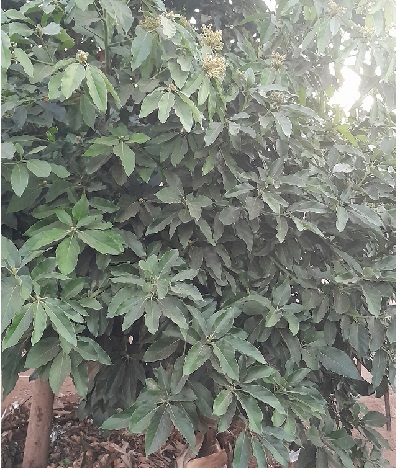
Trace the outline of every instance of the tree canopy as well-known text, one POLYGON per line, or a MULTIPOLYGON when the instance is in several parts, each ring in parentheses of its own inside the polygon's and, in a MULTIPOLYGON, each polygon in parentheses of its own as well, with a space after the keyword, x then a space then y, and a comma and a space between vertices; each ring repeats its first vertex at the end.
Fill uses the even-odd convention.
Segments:
POLYGON ((147 454, 165 444, 173 424, 192 446, 205 417, 216 421, 219 432, 226 431, 236 416, 247 423, 236 441, 233 466, 245 468, 252 453, 262 468, 268 454, 287 467, 291 442, 302 448, 296 467, 385 467, 381 452, 385 442, 373 427, 383 425, 384 418, 356 401, 359 394, 383 396, 390 384, 396 389, 395 243, 396 213, 395 196, 396 10, 393 1, 279 0, 273 10, 260 0, 237 2, 161 0, 34 0, 3 2, 2 31, 2 205, 3 211, 2 272, 3 392, 11 392, 20 371, 31 368, 57 392, 69 374, 84 401, 80 410, 108 428, 125 428, 145 435, 147 454), (342 67, 349 66, 360 76, 360 97, 348 112, 331 100, 342 85, 342 67), (361 378, 355 363, 360 362, 373 373, 371 384, 361 378), (98 373, 89 381, 87 362, 95 361, 98 373))

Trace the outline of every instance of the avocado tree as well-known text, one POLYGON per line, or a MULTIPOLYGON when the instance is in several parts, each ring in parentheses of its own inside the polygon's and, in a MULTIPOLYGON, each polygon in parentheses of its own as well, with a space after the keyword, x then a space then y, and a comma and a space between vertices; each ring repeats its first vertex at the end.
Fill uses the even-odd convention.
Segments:
MULTIPOLYGON (((396 102, 395 9, 391 1, 281 0, 267 4, 260 0, 230 1, 92 0, 4 1, 2 21, 2 188, 3 225, 2 268, 3 391, 9 394, 22 370, 33 368, 38 388, 32 405, 50 415, 53 396, 69 374, 82 398, 81 410, 106 428, 126 428, 135 433, 145 433, 147 455, 164 445, 174 425, 192 446, 208 418, 216 423, 218 432, 225 432, 236 418, 242 419, 244 428, 235 442, 233 467, 246 468, 252 455, 263 468, 269 455, 288 467, 290 442, 301 448, 297 467, 385 467, 381 452, 385 442, 373 427, 383 425, 385 419, 356 401, 358 396, 375 393, 379 397, 396 384, 395 245, 396 214, 395 195, 396 102), (347 112, 331 99, 343 84, 342 67, 349 66, 360 76, 360 97, 347 112), (372 372, 372 383, 364 381, 356 368, 359 362, 372 372)), ((49 444, 32 444, 35 434, 48 441, 36 411, 32 411, 23 467, 44 467, 49 444)))

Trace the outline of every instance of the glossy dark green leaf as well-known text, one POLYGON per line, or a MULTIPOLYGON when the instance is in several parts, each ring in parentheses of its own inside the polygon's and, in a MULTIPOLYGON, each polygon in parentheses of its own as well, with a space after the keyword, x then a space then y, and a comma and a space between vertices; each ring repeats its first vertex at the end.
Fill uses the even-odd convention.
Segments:
POLYGON ((133 172, 135 168, 135 153, 125 142, 121 141, 120 143, 113 148, 114 154, 120 158, 122 164, 124 169, 127 176, 130 176, 133 172))
POLYGON ((56 256, 59 269, 63 274, 67 275, 71 273, 75 269, 80 251, 80 248, 76 239, 71 236, 67 236, 57 247, 56 252, 56 256))
POLYGON ((30 327, 33 317, 34 310, 33 303, 30 303, 23 306, 18 314, 13 318, 11 326, 9 327, 5 336, 3 340, 2 345, 3 350, 16 345, 27 330, 30 327))
POLYGON ((350 378, 354 379, 361 380, 361 377, 355 365, 349 356, 343 351, 334 347, 324 347, 319 349, 319 359, 323 366, 328 370, 337 374, 350 378))
POLYGON ((97 68, 93 66, 88 66, 85 71, 86 76, 86 80, 90 96, 94 104, 100 112, 105 112, 107 108, 107 87, 101 71, 97 68))
POLYGON ((26 52, 21 49, 16 47, 13 52, 17 60, 22 66, 26 74, 32 77, 34 73, 34 68, 32 63, 29 57, 26 53, 26 52))
POLYGON ((24 163, 18 163, 13 166, 11 177, 11 185, 13 190, 18 197, 21 197, 25 190, 28 184, 29 180, 29 174, 24 163))
POLYGON ((224 415, 226 412, 233 399, 233 395, 231 391, 230 390, 222 389, 215 399, 213 403, 213 413, 218 416, 224 415))
POLYGON ((190 445, 190 447, 195 447, 195 436, 193 423, 187 413, 182 406, 170 405, 167 408, 170 418, 176 429, 180 432, 190 445))
POLYGON ((55 358, 52 363, 49 376, 49 380, 51 387, 52 391, 56 394, 58 394, 61 388, 64 381, 70 375, 71 369, 71 363, 70 356, 61 351, 55 358))
POLYGON ((53 326, 60 336, 75 347, 77 345, 76 334, 74 327, 72 323, 67 316, 64 311, 61 301, 54 299, 47 299, 43 305, 45 312, 53 326))
POLYGON ((59 343, 59 339, 55 337, 49 337, 41 340, 31 348, 27 355, 25 364, 26 368, 37 368, 43 366, 53 359, 59 353, 60 347, 59 343))
POLYGON ((201 367, 209 358, 211 354, 211 349, 208 345, 198 342, 191 347, 186 356, 184 365, 183 370, 184 375, 189 375, 201 367))
POLYGON ((138 26, 135 32, 135 37, 132 43, 132 49, 131 47, 132 57, 131 66, 133 70, 137 69, 147 58, 150 54, 152 48, 153 42, 153 34, 149 31, 147 31, 142 28, 138 26))
POLYGON ((99 252, 103 254, 117 255, 123 252, 123 245, 122 237, 116 232, 112 232, 96 230, 88 230, 84 231, 79 231, 78 236, 81 240, 83 242, 99 252))
POLYGON ((151 420, 147 428, 145 439, 145 451, 147 456, 156 451, 164 444, 168 438, 170 434, 171 426, 171 420, 168 412, 159 409, 154 415, 151 420))
POLYGON ((61 83, 61 90, 63 95, 68 99, 73 93, 77 88, 79 88, 82 82, 85 77, 85 68, 79 63, 71 63, 65 70, 62 76, 61 83))
POLYGON ((234 453, 233 460, 233 468, 247 468, 252 452, 251 443, 250 438, 247 433, 243 430, 239 435, 235 443, 234 453))
POLYGON ((211 145, 218 137, 223 130, 224 128, 224 123, 220 122, 211 122, 206 130, 204 139, 207 146, 211 145))
POLYGON ((147 362, 152 362, 165 359, 172 355, 177 348, 179 344, 179 340, 176 340, 172 337, 166 337, 164 336, 157 340, 153 343, 151 345, 146 351, 144 355, 144 360, 147 362))

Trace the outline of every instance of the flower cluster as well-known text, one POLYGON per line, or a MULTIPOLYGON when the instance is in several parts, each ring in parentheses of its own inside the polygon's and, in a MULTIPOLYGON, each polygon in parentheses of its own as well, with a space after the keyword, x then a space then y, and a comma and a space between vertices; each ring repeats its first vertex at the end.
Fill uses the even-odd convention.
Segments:
POLYGON ((161 21, 160 17, 146 16, 145 16, 143 20, 140 21, 140 23, 141 27, 147 31, 152 31, 161 26, 161 21))
POLYGON ((286 99, 285 93, 277 91, 272 91, 274 92, 269 93, 268 97, 269 101, 269 105, 272 110, 277 110, 279 109, 281 105, 285 103, 285 97, 286 99))
POLYGON ((362 27, 363 26, 359 27, 359 30, 363 37, 367 39, 372 39, 375 34, 375 28, 366 26, 362 27))
POLYGON ((276 70, 277 70, 281 69, 285 61, 286 57, 286 55, 282 55, 277 52, 273 52, 271 55, 271 67, 276 70))
POLYGON ((81 50, 78 50, 77 54, 76 52, 76 58, 80 64, 86 64, 88 59, 88 53, 81 50))
POLYGON ((340 5, 334 1, 332 0, 330 0, 328 4, 328 13, 330 17, 333 17, 340 16, 345 13, 346 9, 346 8, 340 5))
POLYGON ((215 56, 208 54, 204 57, 203 64, 203 69, 209 78, 217 78, 221 80, 224 78, 226 69, 226 61, 224 57, 220 56, 215 56))
POLYGON ((222 30, 214 31, 212 29, 212 25, 207 26, 202 24, 202 31, 200 35, 200 43, 209 47, 214 51, 220 51, 223 49, 222 34, 222 30))

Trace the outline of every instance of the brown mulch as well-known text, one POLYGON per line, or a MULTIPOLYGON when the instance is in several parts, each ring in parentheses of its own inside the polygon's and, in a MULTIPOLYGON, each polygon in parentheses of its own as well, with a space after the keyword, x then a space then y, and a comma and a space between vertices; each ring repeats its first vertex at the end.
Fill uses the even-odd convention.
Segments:
MULTIPOLYGON (((148 457, 144 456, 144 436, 135 435, 123 430, 115 431, 105 431, 95 426, 91 420, 87 419, 82 421, 77 418, 77 402, 64 397, 58 399, 55 407, 48 468, 164 468, 195 467, 226 468, 231 466, 232 448, 237 435, 242 428, 237 423, 226 435, 222 434, 215 442, 208 457, 193 459, 185 441, 177 431, 173 430, 166 445, 156 452, 148 457), (216 460, 224 460, 219 464, 216 460), (224 459, 229 460, 225 465, 224 459)), ((19 468, 22 462, 24 446, 28 422, 30 402, 27 400, 20 403, 16 402, 4 410, 2 417, 1 456, 1 468, 19 468)), ((280 466, 268 460, 268 468, 276 468, 280 466)), ((257 466, 253 459, 249 466, 253 468, 257 466)), ((202 434, 201 441, 196 443, 202 445, 202 434)))

